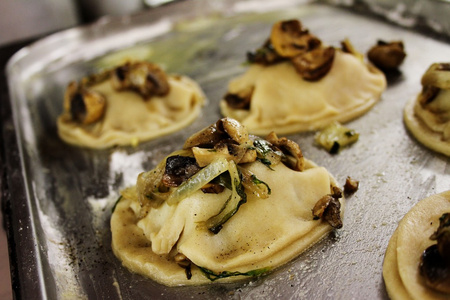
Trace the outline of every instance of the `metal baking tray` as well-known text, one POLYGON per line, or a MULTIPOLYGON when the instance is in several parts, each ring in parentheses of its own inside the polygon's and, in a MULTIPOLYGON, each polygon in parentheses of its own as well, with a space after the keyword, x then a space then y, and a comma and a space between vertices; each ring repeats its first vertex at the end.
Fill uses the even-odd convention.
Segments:
POLYGON ((449 60, 450 46, 447 42, 365 15, 327 4, 292 0, 244 1, 214 1, 200 0, 178 2, 136 15, 117 18, 105 18, 89 26, 75 28, 49 36, 19 51, 9 62, 7 71, 16 140, 10 139, 11 147, 19 152, 7 155, 10 202, 10 246, 14 260, 12 264, 15 295, 24 299, 137 299, 141 298, 162 299, 274 299, 382 299, 387 298, 381 273, 384 253, 389 239, 403 215, 423 197, 450 189, 450 160, 423 147, 410 136, 401 121, 404 103, 420 91, 420 78, 430 63, 449 60), (360 133, 359 142, 335 155, 331 155, 314 145, 314 133, 293 134, 288 137, 299 143, 306 157, 327 168, 342 185, 348 175, 360 181, 360 191, 347 199, 343 228, 332 233, 293 261, 264 277, 233 284, 214 284, 195 287, 166 287, 126 270, 111 252, 109 218, 120 189, 133 184, 139 172, 152 168, 166 155, 182 146, 182 142, 193 133, 214 122, 220 117, 218 102, 226 90, 229 79, 245 71, 245 53, 262 45, 275 21, 288 18, 297 18, 327 44, 338 46, 343 39, 349 38, 360 52, 364 53, 380 39, 404 41, 407 57, 396 76, 390 76, 388 87, 379 102, 369 113, 347 124, 360 133), (210 101, 200 117, 188 127, 176 133, 133 147, 121 147, 104 150, 89 150, 66 145, 57 137, 55 121, 62 110, 63 91, 68 82, 114 64, 125 56, 151 60, 164 66, 167 71, 187 75, 198 81, 210 101))

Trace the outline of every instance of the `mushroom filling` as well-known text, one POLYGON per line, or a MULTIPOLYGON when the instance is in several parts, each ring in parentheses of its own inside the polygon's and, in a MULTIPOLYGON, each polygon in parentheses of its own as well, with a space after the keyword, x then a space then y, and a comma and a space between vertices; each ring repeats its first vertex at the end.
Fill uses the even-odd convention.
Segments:
POLYGON ((156 65, 148 62, 138 62, 132 63, 128 62, 111 70, 105 71, 82 78, 79 83, 73 81, 67 86, 64 97, 64 109, 70 116, 73 121, 86 125, 94 123, 102 119, 106 109, 107 98, 94 90, 90 87, 110 79, 113 88, 118 91, 127 90, 135 91, 147 100, 153 96, 165 96, 170 90, 170 88, 166 74, 156 65))
POLYGON ((430 239, 438 242, 427 248, 423 253, 421 257, 421 261, 419 266, 419 270, 425 284, 432 289, 445 293, 450 293, 450 213, 445 213, 439 218, 440 223, 437 231, 433 233, 430 239))
POLYGON ((434 113, 446 115, 448 110, 448 106, 444 103, 436 103, 436 105, 434 101, 442 90, 450 90, 450 63, 433 63, 424 74, 421 79, 422 89, 418 100, 422 107, 434 113))
POLYGON ((440 91, 440 89, 436 87, 428 85, 424 86, 423 87, 421 93, 419 96, 419 101, 423 107, 424 106, 425 106, 433 101, 439 93, 440 91))
POLYGON ((359 186, 359 181, 356 180, 348 176, 346 179, 344 186, 344 194, 345 194, 349 195, 354 193, 358 190, 359 186))
POLYGON ((334 57, 334 47, 323 47, 321 40, 309 33, 309 31, 303 27, 300 21, 296 20, 288 20, 278 22, 273 25, 269 40, 268 40, 258 49, 254 53, 250 52, 246 55, 249 63, 256 63, 265 65, 269 65, 285 61, 291 61, 302 78, 309 81, 315 81, 320 79, 328 73, 331 68, 334 57))
POLYGON ((133 90, 139 93, 144 99, 148 99, 153 96, 163 96, 167 94, 170 89, 166 74, 156 65, 149 62, 138 62, 132 63, 128 62, 125 64, 118 67, 112 71, 112 82, 115 89, 120 90, 133 90))
POLYGON ((200 170, 200 168, 196 162, 195 158, 178 155, 167 157, 166 163, 165 170, 164 174, 162 178, 162 182, 165 186, 170 187, 176 187, 178 186, 200 170))
POLYGON ((106 108, 106 100, 104 96, 97 92, 90 90, 83 85, 75 82, 71 82, 66 89, 64 97, 64 110, 69 113, 70 117, 76 122, 87 125, 94 123, 101 119, 106 108))
MULTIPOLYGON (((237 212, 240 206, 246 202, 246 194, 251 193, 262 199, 267 198, 271 192, 271 188, 254 174, 239 165, 257 161, 258 160, 269 167, 273 166, 281 162, 293 170, 300 172, 304 170, 305 164, 301 149, 296 143, 284 137, 278 138, 275 133, 270 133, 266 140, 249 135, 245 127, 235 120, 228 118, 224 118, 196 133, 186 140, 184 149, 169 156, 151 172, 141 173, 138 178, 137 185, 138 194, 145 195, 138 199, 141 206, 141 217, 145 216, 148 207, 157 207, 166 201, 170 205, 177 203, 200 189, 205 193, 221 193, 226 189, 231 191, 230 197, 218 215, 211 217, 205 224, 214 235, 219 232, 225 222, 237 212)), ((338 194, 334 191, 324 218, 329 222, 335 224, 339 222, 334 215, 339 212, 340 204, 338 194)))
POLYGON ((386 42, 381 40, 368 51, 368 59, 376 66, 382 70, 390 70, 397 69, 401 65, 405 58, 406 54, 404 50, 404 46, 402 41, 398 41, 386 42))
POLYGON ((251 98, 253 93, 254 87, 250 87, 241 91, 236 94, 228 93, 224 96, 224 99, 231 108, 248 110, 250 107, 251 98))
POLYGON ((316 37, 309 33, 307 29, 303 28, 301 22, 297 20, 289 20, 278 22, 273 25, 270 37, 270 41, 277 53, 282 57, 291 58, 301 55, 318 47, 321 45, 321 41, 316 37))
POLYGON ((312 212, 314 219, 319 219, 321 218, 326 221, 334 228, 342 228, 343 225, 340 214, 340 209, 341 205, 339 200, 342 196, 342 191, 338 187, 334 186, 332 188, 332 193, 325 196, 318 200, 313 209, 312 212))
MULTIPOLYGON (((286 20, 275 23, 272 27, 270 36, 261 47, 252 52, 247 52, 247 62, 253 64, 253 63, 267 66, 287 61, 291 62, 300 76, 305 80, 310 81, 316 81, 321 79, 330 71, 335 55, 335 48, 323 46, 321 40, 309 32, 308 29, 304 28, 299 20, 286 20)), ((224 99, 231 108, 249 110, 252 94, 252 90, 237 94, 225 94, 224 99)), ((348 51, 349 53, 359 56, 360 54, 355 51, 348 51)), ((347 40, 347 49, 354 49, 347 40)))
POLYGON ((265 65, 269 65, 277 63, 282 61, 286 59, 284 58, 277 53, 272 44, 269 38, 264 44, 263 46, 262 46, 254 52, 247 52, 247 61, 250 63, 255 63, 265 65))
POLYGON ((310 51, 302 55, 294 57, 291 60, 298 73, 301 75, 304 80, 310 81, 314 81, 318 80, 327 74, 331 68, 335 55, 335 49, 332 47, 328 47, 326 48, 317 48, 310 51))
POLYGON ((282 151, 283 155, 281 160, 285 165, 291 169, 296 171, 300 171, 300 172, 304 170, 304 158, 301 150, 298 144, 284 137, 278 138, 276 134, 273 132, 268 135, 266 139, 276 147, 282 151))

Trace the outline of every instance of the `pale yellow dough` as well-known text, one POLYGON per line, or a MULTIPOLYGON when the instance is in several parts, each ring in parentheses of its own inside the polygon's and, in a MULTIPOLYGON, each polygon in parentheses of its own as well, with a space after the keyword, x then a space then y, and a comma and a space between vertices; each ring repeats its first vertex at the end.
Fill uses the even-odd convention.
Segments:
POLYGON ((254 89, 249 110, 231 109, 223 99, 220 104, 222 114, 236 119, 248 128, 249 132, 260 135, 265 135, 274 130, 277 134, 286 134, 319 129, 334 121, 343 123, 354 119, 367 112, 379 99, 386 86, 386 80, 384 74, 373 66, 367 65, 354 55, 337 50, 331 69, 320 81, 311 82, 303 80, 289 61, 268 66, 252 64, 246 73, 230 82, 228 88, 228 92, 233 94, 253 85, 254 89))
POLYGON ((409 130, 417 140, 427 147, 446 156, 450 156, 450 90, 441 90, 436 98, 432 101, 431 105, 435 107, 435 109, 440 111, 440 114, 435 114, 428 110, 424 109, 417 99, 419 98, 413 98, 408 101, 404 109, 404 122, 409 130))
MULTIPOLYGON (((247 197, 247 203, 243 204, 235 215, 225 223, 221 231, 214 235, 201 225, 203 221, 216 214, 230 193, 208 194, 199 191, 181 201, 178 205, 170 206, 165 203, 156 209, 152 209, 142 220, 138 220, 133 209, 136 203, 132 196, 124 197, 118 204, 111 218, 112 246, 115 254, 127 268, 168 286, 183 285, 195 285, 211 282, 194 266, 192 279, 187 280, 184 269, 167 259, 176 251, 183 253, 196 265, 218 272, 227 271, 238 271, 243 272, 268 267, 275 268, 293 259, 321 238, 333 228, 323 220, 313 220, 312 209, 315 203, 323 196, 330 193, 330 184, 337 185, 325 168, 316 166, 307 160, 307 169, 302 172, 293 171, 282 164, 276 165, 273 171, 258 161, 245 166, 271 187, 272 193, 267 199, 260 199, 250 193, 247 197)), ((225 282, 243 278, 239 276, 219 280, 225 282)))
POLYGON ((201 89, 196 82, 186 76, 168 76, 170 92, 164 97, 154 96, 145 101, 138 93, 130 91, 118 91, 114 90, 109 80, 91 87, 92 90, 99 92, 105 96, 107 102, 105 114, 101 120, 91 125, 82 125, 71 120, 70 116, 63 114, 57 119, 58 135, 66 142, 74 145, 99 149, 106 148, 117 145, 128 145, 135 144, 177 131, 191 123, 199 114, 205 101, 205 97, 201 89))
POLYGON ((385 255, 383 267, 383 275, 387 291, 391 299, 450 299, 450 295, 446 295, 435 291, 422 284, 419 272, 419 264, 421 255, 426 248, 435 243, 428 238, 435 232, 439 225, 439 218, 443 213, 450 212, 450 191, 439 194, 433 195, 418 202, 404 217, 399 223, 397 229, 391 238, 385 255))

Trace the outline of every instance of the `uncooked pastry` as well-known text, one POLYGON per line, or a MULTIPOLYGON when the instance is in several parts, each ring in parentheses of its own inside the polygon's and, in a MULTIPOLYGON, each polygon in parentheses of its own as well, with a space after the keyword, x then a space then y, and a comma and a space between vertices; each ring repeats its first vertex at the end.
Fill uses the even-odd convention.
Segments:
MULTIPOLYGON (((294 163, 282 163, 280 153, 266 150, 274 145, 250 136, 241 130, 233 138, 222 134, 221 125, 210 127, 193 137, 203 140, 193 144, 188 140, 185 145, 185 149, 172 154, 155 169, 141 174, 135 187, 124 190, 111 218, 112 247, 115 254, 127 268, 168 286, 204 284, 219 278, 221 282, 242 279, 244 276, 227 276, 242 274, 249 276, 257 276, 290 261, 319 240, 328 232, 333 229, 331 220, 323 219, 331 201, 336 204, 334 212, 339 220, 334 226, 338 228, 342 226, 339 208, 343 200, 335 181, 326 169, 318 166, 302 157, 298 147, 289 140, 272 135, 272 141, 282 149, 289 161, 299 159, 294 163), (173 190, 161 193, 161 183, 155 183, 154 179, 165 180, 168 166, 175 165, 174 161, 181 161, 180 155, 184 158, 195 156, 199 165, 204 165, 204 159, 212 161, 173 190), (210 180, 203 177, 222 178, 215 173, 219 167, 232 186, 217 192, 205 192, 198 188, 177 200, 173 199, 187 190, 181 187, 192 186, 203 180, 200 187, 210 180), (228 209, 227 202, 242 198, 241 182, 244 187, 246 202, 238 204, 235 214, 217 227, 209 222, 228 209), (246 155, 231 154, 221 148, 224 142, 239 153, 239 149, 246 149, 246 155), (181 256, 193 277, 188 280, 186 271, 175 262, 181 256), (264 157, 248 159, 255 150, 254 146, 266 153, 264 157), (220 142, 213 137, 219 130, 224 137, 220 142), (215 148, 205 147, 207 141, 214 141, 215 148), (319 206, 317 215, 313 215, 312 210, 319 206), (210 280, 204 275, 210 272, 210 280), (236 170, 242 175, 241 180, 236 170), (291 156, 295 152, 297 158, 291 156)), ((238 124, 235 120, 225 119, 221 123, 238 124)))

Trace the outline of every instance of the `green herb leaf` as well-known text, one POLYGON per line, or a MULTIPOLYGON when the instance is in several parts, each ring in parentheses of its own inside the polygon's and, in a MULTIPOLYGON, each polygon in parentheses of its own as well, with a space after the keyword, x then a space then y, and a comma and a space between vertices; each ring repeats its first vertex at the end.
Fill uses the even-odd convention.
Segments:
POLYGON ((117 205, 122 198, 122 194, 117 200, 112 208, 112 212, 113 214, 115 210, 117 205))
POLYGON ((262 184, 266 186, 268 190, 268 194, 270 195, 271 194, 271 190, 268 184, 261 180, 256 177, 256 175, 252 174, 251 178, 253 183, 256 184, 262 184))

